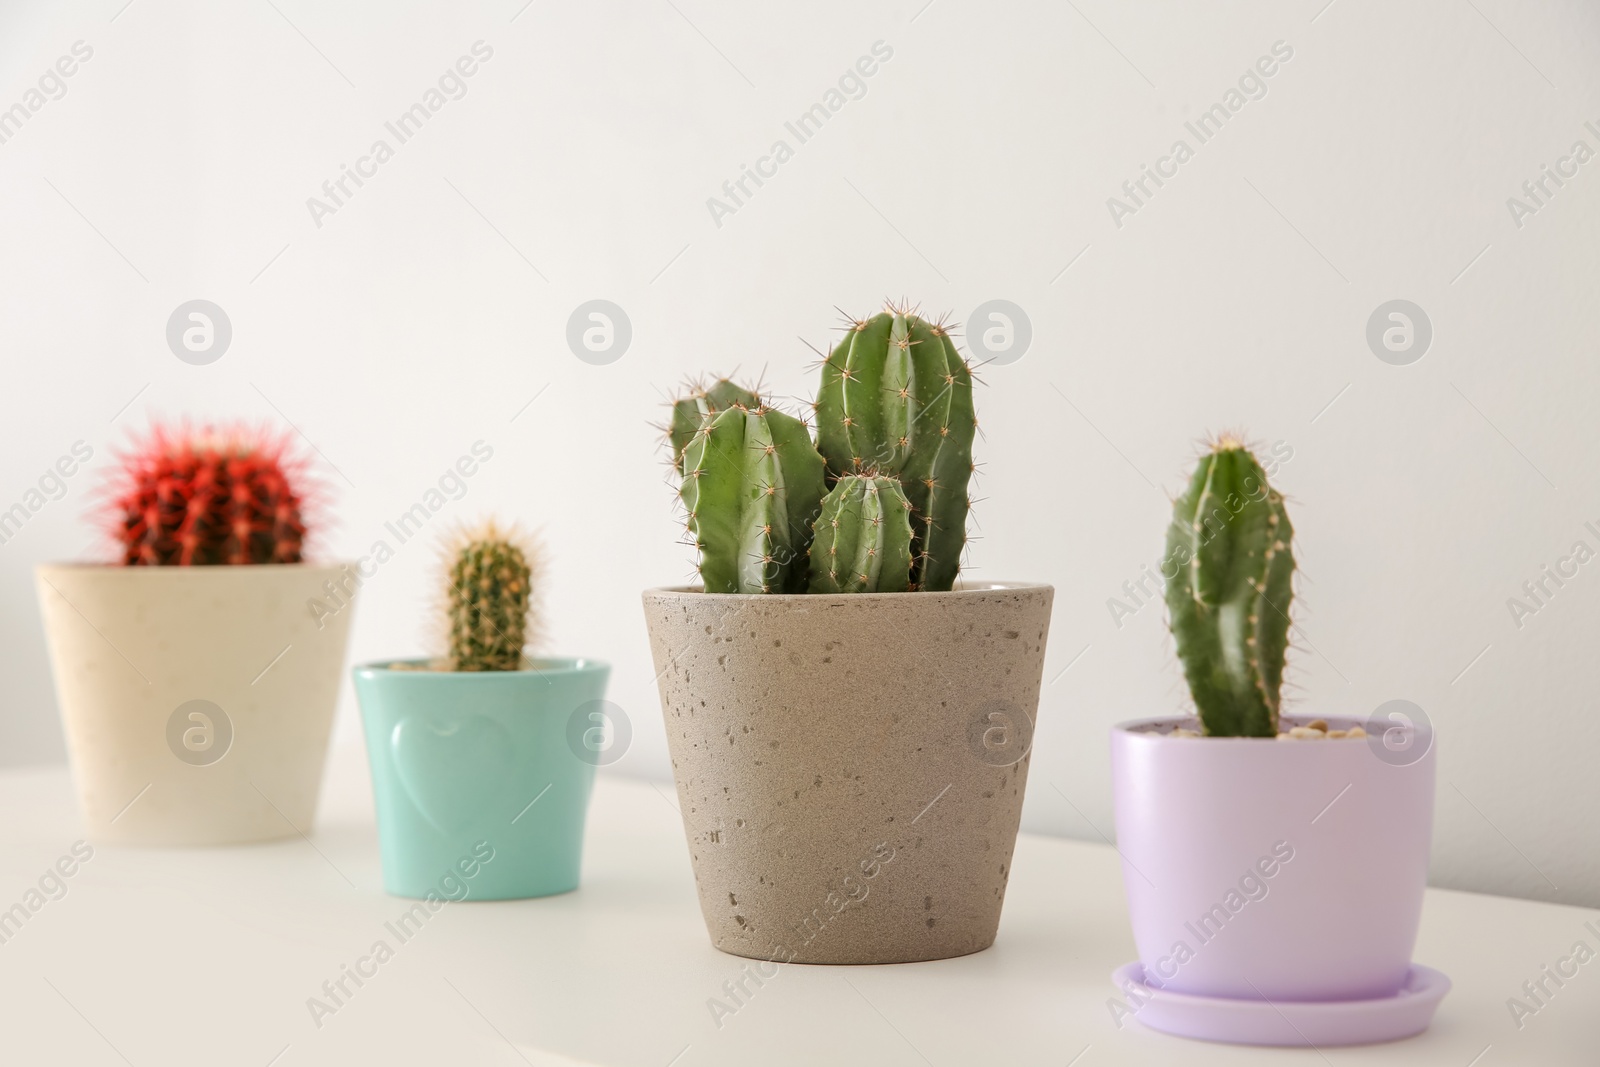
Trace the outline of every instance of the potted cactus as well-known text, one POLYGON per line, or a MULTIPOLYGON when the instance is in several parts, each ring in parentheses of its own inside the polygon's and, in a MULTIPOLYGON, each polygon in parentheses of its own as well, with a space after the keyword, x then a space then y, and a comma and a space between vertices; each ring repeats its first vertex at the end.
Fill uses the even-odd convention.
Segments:
POLYGON ((587 743, 613 726, 603 699, 609 666, 596 660, 532 658, 527 650, 541 639, 539 552, 530 538, 491 522, 458 533, 446 550, 441 586, 447 649, 440 658, 366 664, 355 669, 377 809, 384 884, 390 893, 408 898, 450 898, 451 879, 477 900, 537 897, 573 890, 578 886, 585 816, 596 767, 605 758, 604 745, 587 743))
POLYGON ((1425 723, 1395 727, 1360 716, 1291 716, 1281 712, 1281 687, 1292 626, 1293 531, 1284 502, 1249 449, 1237 437, 1224 436, 1210 447, 1174 506, 1162 571, 1172 633, 1197 714, 1125 722, 1113 728, 1111 749, 1116 829, 1138 959, 1113 977, 1126 996, 1109 1003, 1118 1024, 1130 1014, 1151 1027, 1186 1036, 1254 1044, 1355 1044, 1403 1037, 1424 1029, 1449 984, 1442 974, 1411 963, 1428 867, 1434 793, 1434 745, 1425 723))
POLYGON ((1052 596, 1047 585, 997 582, 956 586, 965 541, 974 421, 971 372, 944 325, 894 305, 879 315, 849 322, 843 339, 823 361, 814 440, 803 421, 772 406, 752 390, 721 381, 675 402, 668 434, 690 535, 698 551, 699 587, 649 590, 644 601, 680 804, 704 918, 714 946, 729 953, 780 962, 883 963, 944 958, 982 950, 995 939, 1026 782, 1052 596))
POLYGON ((126 450, 101 497, 103 523, 118 557, 113 564, 41 564, 36 583, 72 765, 88 831, 101 842, 199 846, 292 837, 309 829, 314 815, 343 663, 351 610, 319 620, 307 605, 340 587, 347 607, 354 588, 346 567, 304 562, 318 488, 286 437, 244 427, 156 427, 126 450))

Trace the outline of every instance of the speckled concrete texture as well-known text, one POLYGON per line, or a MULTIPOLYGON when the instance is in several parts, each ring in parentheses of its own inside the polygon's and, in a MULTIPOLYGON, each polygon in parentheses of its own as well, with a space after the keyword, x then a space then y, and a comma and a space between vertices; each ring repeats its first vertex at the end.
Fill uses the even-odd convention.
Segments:
POLYGON ((843 595, 753 596, 656 589, 643 594, 677 787, 703 914, 716 948, 751 958, 811 963, 862 964, 932 960, 976 952, 993 944, 1002 907, 1025 787, 1053 594, 1050 586, 998 583, 953 592, 843 595))

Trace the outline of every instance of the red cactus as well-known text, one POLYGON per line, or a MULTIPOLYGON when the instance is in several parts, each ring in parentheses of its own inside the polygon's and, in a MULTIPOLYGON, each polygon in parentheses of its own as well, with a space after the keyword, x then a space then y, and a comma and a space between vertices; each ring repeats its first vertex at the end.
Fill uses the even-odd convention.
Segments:
POLYGON ((107 495, 107 525, 126 565, 203 565, 300 563, 305 536, 304 459, 292 450, 288 436, 235 424, 221 429, 156 427, 121 458, 121 469, 107 495))

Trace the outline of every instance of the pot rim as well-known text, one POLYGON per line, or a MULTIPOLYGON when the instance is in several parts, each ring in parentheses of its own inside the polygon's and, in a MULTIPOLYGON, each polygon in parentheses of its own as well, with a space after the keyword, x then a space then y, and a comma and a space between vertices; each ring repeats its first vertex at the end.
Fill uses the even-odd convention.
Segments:
MULTIPOLYGON (((1277 737, 1209 736, 1199 738, 1177 737, 1151 731, 1150 727, 1183 727, 1194 729, 1199 728, 1199 717, 1193 714, 1170 714, 1159 716, 1126 720, 1113 725, 1110 732, 1140 739, 1140 743, 1178 743, 1190 741, 1205 741, 1209 748, 1222 743, 1241 744, 1276 744, 1277 737)), ((1371 717, 1345 715, 1281 714, 1280 720, 1297 726, 1320 718, 1336 728, 1347 728, 1351 725, 1369 726, 1371 717)))
POLYGON ((324 570, 336 573, 344 569, 356 567, 357 561, 349 561, 245 564, 161 565, 134 565, 105 561, 83 561, 41 562, 34 565, 35 573, 66 571, 111 573, 235 573, 271 570, 295 571, 312 570, 324 570))
MULTIPOLYGON (((409 670, 394 670, 392 664, 423 665, 434 661, 430 658, 388 658, 355 665, 351 668, 352 676, 371 678, 394 676, 423 679, 478 679, 524 677, 568 677, 610 670, 611 664, 607 661, 590 657, 532 657, 534 662, 546 666, 510 671, 455 671, 431 669, 409 670)), ((436 681, 423 684, 442 684, 436 681)))
POLYGON ((780 594, 708 593, 698 586, 667 586, 646 588, 644 597, 687 597, 697 599, 713 599, 723 602, 757 602, 764 603, 799 602, 822 605, 837 602, 860 603, 916 598, 924 601, 932 597, 955 598, 997 592, 1054 592, 1054 587, 1050 583, 988 580, 979 584, 963 585, 951 590, 939 591, 814 594, 809 593, 780 594))

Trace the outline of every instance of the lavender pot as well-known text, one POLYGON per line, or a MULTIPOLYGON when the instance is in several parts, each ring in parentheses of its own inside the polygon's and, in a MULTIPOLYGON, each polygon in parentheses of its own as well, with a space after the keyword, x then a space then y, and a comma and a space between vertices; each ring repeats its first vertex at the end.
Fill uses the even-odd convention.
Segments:
POLYGON ((1328 720, 1332 728, 1365 725, 1370 738, 1309 740, 1164 736, 1174 725, 1198 729, 1196 720, 1154 719, 1118 724, 1111 739, 1115 823, 1132 926, 1147 986, 1178 994, 1247 1000, 1329 1002, 1393 997, 1407 987, 1428 868, 1434 799, 1435 755, 1432 731, 1421 724, 1398 735, 1389 723, 1328 720))

